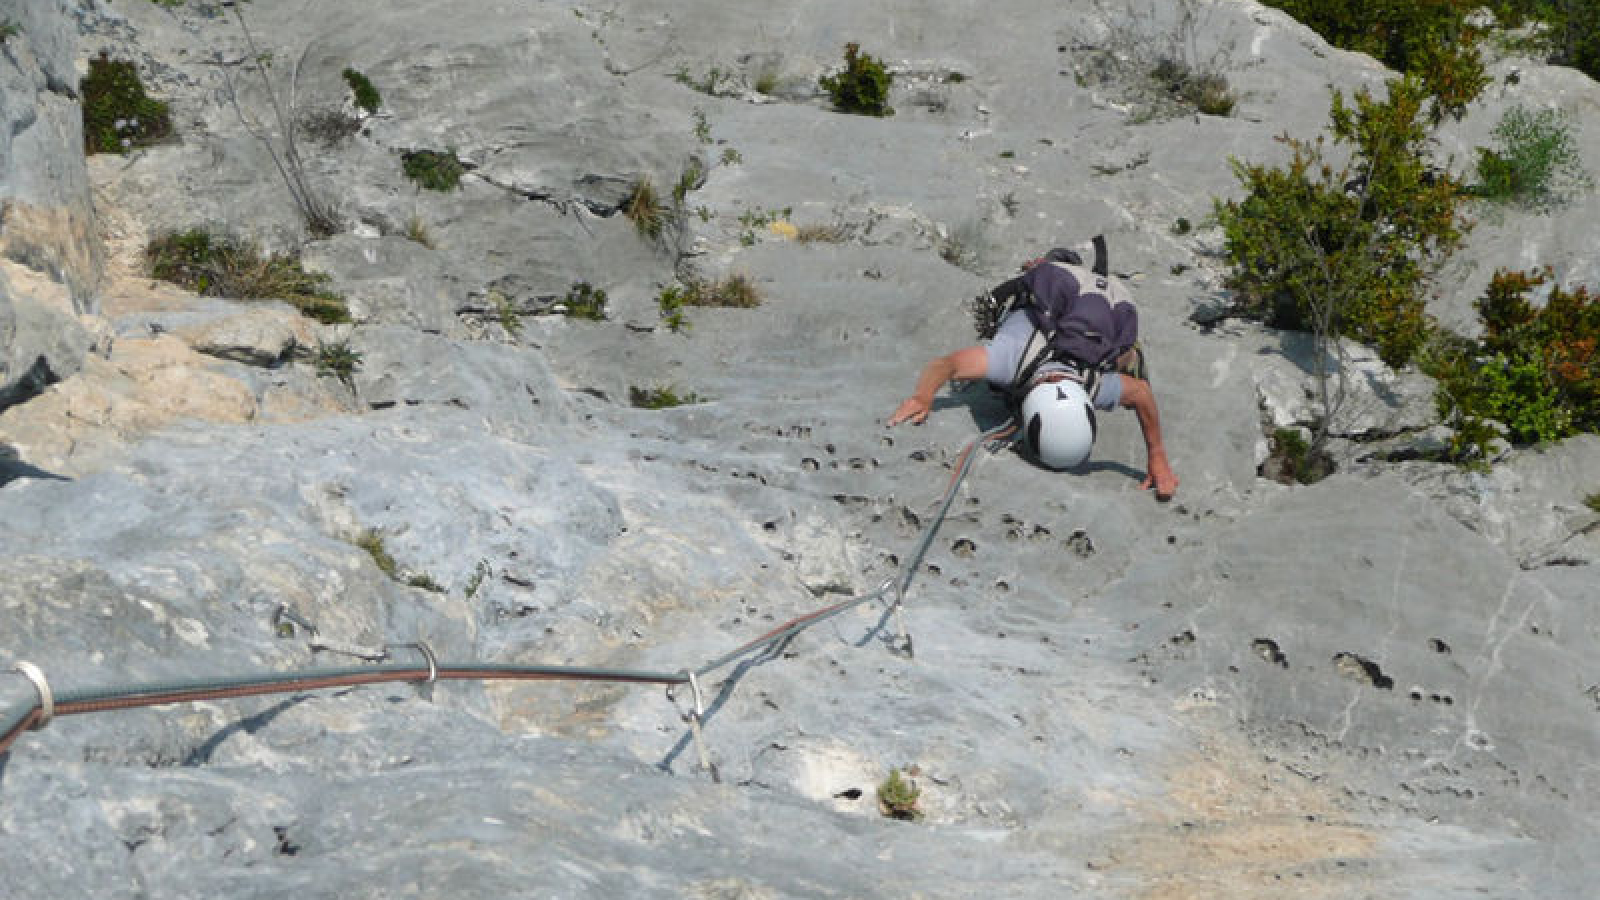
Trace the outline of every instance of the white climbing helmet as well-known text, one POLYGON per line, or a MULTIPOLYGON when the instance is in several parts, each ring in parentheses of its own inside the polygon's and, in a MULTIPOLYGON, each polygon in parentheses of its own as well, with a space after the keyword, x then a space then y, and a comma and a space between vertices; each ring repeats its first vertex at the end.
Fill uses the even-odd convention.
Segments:
POLYGON ((1069 469, 1080 465, 1088 459, 1095 439, 1096 425, 1093 407, 1082 385, 1070 378, 1057 381, 1040 383, 1028 391, 1023 401, 1021 411, 1022 440, 1027 453, 1045 467, 1053 469, 1069 469))

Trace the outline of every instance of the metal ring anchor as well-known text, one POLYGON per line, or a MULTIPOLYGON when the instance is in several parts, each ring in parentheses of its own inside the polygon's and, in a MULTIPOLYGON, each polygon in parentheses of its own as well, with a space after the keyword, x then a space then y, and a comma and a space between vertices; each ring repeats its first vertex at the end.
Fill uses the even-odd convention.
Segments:
POLYGON ((386 655, 391 649, 404 648, 416 649, 425 659, 430 670, 424 685, 432 685, 438 680, 438 667, 435 655, 426 642, 420 641, 416 642, 384 645, 386 655))
POLYGON ((26 661, 17 661, 13 670, 29 679, 35 688, 40 700, 40 715, 32 726, 32 730, 40 730, 47 726, 53 718, 55 713, 54 697, 44 673, 38 666, 26 661))

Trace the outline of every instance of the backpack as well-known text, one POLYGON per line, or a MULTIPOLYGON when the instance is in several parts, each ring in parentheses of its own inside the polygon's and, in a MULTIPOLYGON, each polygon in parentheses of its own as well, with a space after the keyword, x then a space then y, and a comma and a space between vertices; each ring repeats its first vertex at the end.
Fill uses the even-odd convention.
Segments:
POLYGON ((1021 277, 1025 290, 1017 300, 1045 340, 1051 358, 1068 361, 1088 370, 1105 371, 1113 367, 1118 356, 1133 346, 1137 340, 1137 312, 1123 285, 1109 274, 1104 237, 1094 237, 1095 262, 1091 268, 1085 268, 1071 251, 1052 251, 1048 258, 1021 277))

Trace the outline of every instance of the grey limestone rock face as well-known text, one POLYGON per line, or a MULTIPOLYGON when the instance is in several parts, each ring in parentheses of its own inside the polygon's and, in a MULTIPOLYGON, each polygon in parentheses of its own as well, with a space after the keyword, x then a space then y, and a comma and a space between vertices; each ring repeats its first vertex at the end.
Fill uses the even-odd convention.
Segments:
POLYGON ((76 31, 67 0, 44 2, 10 2, 0 5, 0 18, 15 29, 0 56, 0 232, 0 255, 7 263, 0 285, 0 409, 37 393, 43 387, 77 371, 91 340, 76 316, 94 311, 103 254, 94 227, 87 172, 83 164, 81 116, 77 102, 76 31))
MULTIPOLYGON (((1486 475, 1392 455, 1437 439, 1428 381, 1351 350, 1352 402, 1336 430, 1349 459, 1324 483, 1289 488, 1256 475, 1264 429, 1310 422, 1308 338, 1251 327, 1215 313, 1223 292, 1210 199, 1237 191, 1228 156, 1273 161, 1279 133, 1313 136, 1326 120, 1328 88, 1381 87, 1383 67, 1329 46, 1280 12, 1249 3, 1198 4, 1197 46, 1223 60, 1240 105, 1232 117, 1157 114, 1125 68, 1178 27, 1162 4, 611 4, 607 8, 482 0, 219 5, 194 1, 34 6, 27 15, 77 21, 80 57, 106 49, 137 60, 180 124, 178 140, 92 171, 96 196, 149 233, 204 224, 299 255, 349 299, 355 323, 321 327, 243 298, 154 302, 122 282, 105 312, 115 351, 7 413, 0 465, 0 663, 35 661, 62 690, 366 663, 357 653, 416 661, 421 641, 441 660, 677 673, 909 573, 903 609, 878 598, 697 679, 704 726, 692 736, 693 689, 606 682, 392 684, 61 717, 0 756, 0 895, 24 897, 719 897, 1586 897, 1595 877, 1596 629, 1589 619, 1600 530, 1583 498, 1600 488, 1600 447, 1592 437, 1514 453, 1486 475), (926 425, 882 426, 928 359, 973 342, 966 301, 1040 251, 1101 233, 1136 297, 1167 446, 1183 485, 1167 505, 1141 491, 1146 447, 1132 413, 1102 414, 1093 460, 1076 473, 1044 472, 1008 449, 980 449, 918 560, 969 440, 1008 414, 982 384, 942 392, 926 425), (263 85, 237 64, 250 51, 233 13, 241 10, 282 91, 296 66, 299 108, 348 118, 336 134, 302 136, 308 176, 340 214, 341 233, 313 239, 232 102, 281 140, 263 85), (837 114, 816 84, 853 40, 895 72, 891 118, 837 114), (664 288, 737 276, 755 288, 759 306, 662 308, 664 288), (448 152, 465 170, 456 190, 424 190, 401 171, 406 152, 448 152), (920 822, 885 818, 876 791, 894 768, 920 789, 920 822), (661 231, 647 235, 625 210, 646 177, 663 203, 661 231), (356 114, 341 74, 349 66, 370 77, 384 98, 376 114, 356 114), (577 282, 608 293, 602 319, 556 314, 577 282), (317 373, 318 345, 348 350, 349 371, 317 373)), ((1516 214, 1473 239, 1483 265, 1549 253, 1577 271, 1597 226, 1572 209, 1549 219, 1516 214)), ((1600 89, 1539 68, 1514 90, 1529 101, 1592 104, 1600 89)), ((1481 268, 1443 274, 1437 310, 1468 310, 1481 268)), ((1461 152, 1489 128, 1475 112, 1444 139, 1461 152)), ((26 703, 33 688, 5 673, 0 704, 26 703)), ((51 44, 48 71, 69 72, 72 50, 51 44)), ((0 307, 0 326, 21 334, 23 307, 0 307)))

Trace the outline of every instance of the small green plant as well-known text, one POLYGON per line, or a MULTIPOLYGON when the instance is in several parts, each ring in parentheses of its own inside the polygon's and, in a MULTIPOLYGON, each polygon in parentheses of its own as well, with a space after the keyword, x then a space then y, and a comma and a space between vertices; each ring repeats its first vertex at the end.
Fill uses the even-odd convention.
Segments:
POLYGON ((346 67, 342 72, 342 76, 352 92, 355 105, 369 114, 376 114, 381 105, 381 97, 379 92, 367 76, 355 69, 346 67))
POLYGON ((667 219, 667 210, 659 198, 652 181, 648 176, 643 176, 635 184, 632 191, 622 207, 623 214, 632 221, 640 234, 651 239, 658 238, 665 227, 667 219))
POLYGON ((383 536, 378 530, 368 528, 358 534, 354 543, 358 548, 366 551, 379 570, 392 579, 397 577, 398 566, 394 558, 387 550, 383 536))
POLYGON ((1592 184, 1583 166, 1570 116, 1557 109, 1530 110, 1519 105, 1507 109, 1492 133, 1494 148, 1478 148, 1478 182, 1469 189, 1473 194, 1492 201, 1534 208, 1545 208, 1556 205, 1592 184))
POLYGON ((491 567, 486 559, 480 559, 464 585, 464 594, 467 599, 472 599, 481 588, 485 580, 491 573, 491 567))
POLYGON ((712 65, 702 78, 694 78, 686 67, 680 67, 674 74, 674 80, 698 92, 713 96, 722 96, 728 93, 728 88, 734 80, 734 74, 712 65))
POLYGON ((877 788, 877 798, 880 813, 885 817, 907 821, 916 821, 922 818, 923 814, 919 807, 921 789, 908 777, 902 775, 900 769, 892 768, 887 777, 877 788))
POLYGON ((1584 505, 1593 512, 1600 514, 1600 491, 1588 494, 1584 499, 1584 505))
POLYGON ((1278 428, 1273 432, 1268 459, 1262 465, 1261 474, 1285 484, 1313 484, 1333 472, 1333 462, 1325 453, 1315 452, 1299 429, 1291 428, 1278 428))
POLYGON ((1000 159, 1010 160, 1015 158, 1015 152, 1011 150, 1003 150, 998 153, 1000 159))
POLYGON ((651 410, 660 410, 700 402, 701 398, 691 392, 680 396, 673 387, 658 387, 646 389, 630 385, 629 392, 630 405, 636 408, 651 410))
POLYGON ((681 208, 685 203, 688 193, 703 186, 706 178, 704 166, 699 159, 695 157, 680 175, 674 186, 672 193, 674 204, 681 208))
POLYGON ((21 34, 21 27, 9 20, 0 20, 0 43, 3 43, 21 34))
POLYGON ((692 112, 692 117, 694 121, 694 126, 693 130, 696 137, 702 144, 711 144, 713 141, 711 127, 707 115, 704 110, 697 107, 692 112))
POLYGON ((722 152, 720 158, 720 163, 724 166, 730 166, 742 163, 742 157, 738 150, 732 147, 726 147, 722 152))
POLYGON ((1218 72, 1199 72, 1180 61, 1169 57, 1165 57, 1157 61, 1150 77, 1163 89, 1173 97, 1203 114, 1224 117, 1231 114, 1237 102, 1226 76, 1218 72))
POLYGON ((1185 217, 1178 217, 1170 228, 1171 233, 1177 236, 1184 236, 1189 234, 1192 230, 1192 223, 1185 217))
POLYGON ((441 585, 428 573, 424 572, 410 575, 404 582, 409 586, 440 594, 445 593, 445 588, 441 585))
POLYGON ((573 282, 567 293, 563 304, 566 317, 595 321, 604 321, 607 317, 607 306, 608 298, 605 290, 595 288, 585 281, 573 282))
POLYGON ((683 311, 685 305, 684 298, 684 291, 675 285, 664 288, 658 297, 658 303, 660 314, 664 324, 670 331, 677 333, 687 329, 690 325, 683 311))
POLYGON ((487 294, 487 300, 492 306, 496 321, 500 324, 513 341, 518 340, 523 327, 518 308, 506 294, 496 289, 490 289, 487 294))
POLYGON ((465 169, 453 151, 416 150, 402 153, 403 173, 421 188, 443 192, 457 189, 465 169))
POLYGON ((364 355, 351 347, 348 339, 330 342, 319 341, 315 354, 315 368, 318 376, 331 376, 336 378, 347 386, 353 387, 353 376, 359 370, 364 355))
POLYGON ((202 295, 240 299, 282 299, 303 314, 325 324, 350 322, 349 311, 342 297, 327 287, 331 280, 327 274, 305 272, 297 255, 283 254, 263 255, 255 245, 229 236, 217 236, 201 228, 159 235, 146 246, 146 259, 151 277, 172 282, 202 295))
POLYGON ((79 84, 83 115, 83 129, 86 154, 103 153, 125 153, 131 149, 152 144, 170 135, 172 127, 167 105, 148 96, 134 64, 130 61, 113 60, 103 52, 89 62, 88 72, 79 84))
POLYGON ((961 84, 967 80, 967 76, 960 72, 956 71, 952 71, 943 78, 943 82, 947 84, 961 84))
POLYGON ((821 76, 819 86, 830 95, 835 108, 841 112, 882 117, 894 114, 887 102, 893 75, 886 70, 881 61, 860 52, 860 44, 851 41, 844 48, 845 68, 840 74, 821 76))
POLYGON ((753 86, 756 91, 764 95, 771 95, 776 90, 779 80, 779 74, 776 69, 768 68, 758 72, 753 86))

